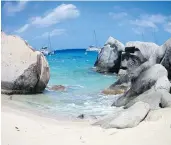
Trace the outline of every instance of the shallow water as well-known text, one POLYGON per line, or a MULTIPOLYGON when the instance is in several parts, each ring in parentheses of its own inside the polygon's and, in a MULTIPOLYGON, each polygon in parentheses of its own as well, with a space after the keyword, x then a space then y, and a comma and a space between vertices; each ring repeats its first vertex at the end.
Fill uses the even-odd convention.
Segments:
POLYGON ((106 96, 99 93, 105 88, 106 88, 116 81, 117 77, 113 75, 106 75, 100 74, 94 71, 93 70, 93 66, 95 61, 97 57, 97 52, 87 52, 82 49, 77 50, 68 50, 56 51, 54 55, 46 56, 50 66, 50 74, 51 76, 49 81, 48 86, 57 85, 62 85, 66 86, 66 91, 62 92, 58 92, 46 90, 44 91, 44 95, 35 96, 33 95, 29 95, 21 100, 29 105, 43 109, 46 109, 51 111, 57 113, 68 115, 79 116, 77 115, 82 114, 94 115, 99 116, 107 114, 114 110, 114 109, 111 105, 116 96, 106 96))

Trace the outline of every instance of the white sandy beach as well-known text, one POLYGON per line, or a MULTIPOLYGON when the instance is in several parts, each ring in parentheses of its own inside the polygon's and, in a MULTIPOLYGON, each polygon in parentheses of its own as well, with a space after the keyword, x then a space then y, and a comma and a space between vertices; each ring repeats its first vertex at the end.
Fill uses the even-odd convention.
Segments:
POLYGON ((141 124, 134 128, 124 129, 120 130, 116 129, 102 129, 101 127, 93 126, 88 122, 83 122, 61 121, 50 118, 39 116, 29 112, 25 111, 12 107, 10 107, 10 103, 4 103, 2 98, 2 116, 1 114, 2 120, 2 145, 79 145, 83 144, 88 145, 132 145, 171 145, 171 108, 162 109, 158 111, 160 115, 159 116, 157 121, 145 121, 141 123, 141 124))

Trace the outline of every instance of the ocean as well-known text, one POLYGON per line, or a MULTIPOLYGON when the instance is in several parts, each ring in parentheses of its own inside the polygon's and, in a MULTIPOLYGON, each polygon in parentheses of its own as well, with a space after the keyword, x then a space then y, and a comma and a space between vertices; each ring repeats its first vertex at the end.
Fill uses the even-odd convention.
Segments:
POLYGON ((100 116, 106 115, 114 110, 114 107, 111 107, 112 102, 116 99, 116 96, 107 96, 101 93, 102 90, 108 87, 117 80, 117 76, 113 75, 107 75, 98 73, 93 70, 94 64, 98 54, 97 52, 88 52, 84 49, 70 49, 66 50, 55 50, 55 54, 47 56, 46 57, 48 61, 50 68, 50 78, 48 86, 58 85, 62 85, 66 87, 66 91, 60 91, 56 92, 45 89, 43 95, 35 96, 33 95, 25 97, 24 102, 29 105, 43 109, 49 110, 51 112, 58 114, 75 116, 75 117, 81 114, 100 116))

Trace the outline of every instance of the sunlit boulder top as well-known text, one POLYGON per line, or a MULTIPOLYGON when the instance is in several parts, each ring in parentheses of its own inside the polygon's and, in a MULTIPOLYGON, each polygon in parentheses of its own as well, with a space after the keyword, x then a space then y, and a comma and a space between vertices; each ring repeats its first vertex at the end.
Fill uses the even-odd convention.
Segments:
POLYGON ((147 42, 135 41, 130 41, 128 42, 127 42, 125 46, 127 47, 131 47, 134 46, 140 50, 143 56, 147 59, 149 59, 149 58, 152 54, 156 53, 156 50, 160 47, 156 44, 151 42, 147 42))
POLYGON ((118 51, 124 51, 124 47, 125 47, 123 43, 122 43, 118 40, 110 36, 106 42, 105 45, 110 45, 110 47, 117 48, 118 48, 118 51))

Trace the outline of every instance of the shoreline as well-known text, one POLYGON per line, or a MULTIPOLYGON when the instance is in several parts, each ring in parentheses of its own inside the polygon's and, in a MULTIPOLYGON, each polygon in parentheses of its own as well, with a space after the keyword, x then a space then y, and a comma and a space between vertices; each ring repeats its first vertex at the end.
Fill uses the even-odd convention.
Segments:
POLYGON ((3 94, 2 97, 3 103, 10 104, 11 107, 16 108, 23 109, 24 111, 31 112, 37 115, 41 114, 42 115, 48 116, 59 120, 75 120, 88 121, 92 121, 104 116, 115 111, 115 107, 111 107, 109 103, 116 99, 119 96, 115 95, 108 97, 103 95, 99 95, 94 98, 100 102, 99 100, 102 100, 105 104, 104 105, 104 106, 98 103, 94 106, 90 103, 90 105, 88 100, 84 102, 88 104, 84 104, 81 106, 78 102, 74 102, 70 98, 71 102, 66 103, 61 99, 64 103, 63 104, 61 103, 60 105, 60 98, 58 102, 54 99, 53 98, 53 94, 43 93, 41 94, 37 94, 25 95, 19 94, 9 95, 3 94), (79 118, 80 115, 84 114, 84 118, 79 118), (105 103, 106 98, 108 99, 105 103), (91 110, 91 108, 93 109, 95 110, 91 110), (83 111, 86 110, 87 108, 87 111, 83 111))
POLYGON ((112 144, 123 145, 171 145, 171 140, 170 136, 171 132, 171 108, 167 108, 160 110, 163 116, 158 117, 158 120, 152 121, 144 121, 140 123, 137 127, 124 129, 104 129, 98 126, 92 126, 91 123, 86 121, 60 120, 43 115, 34 114, 26 108, 22 109, 18 106, 13 105, 13 107, 9 102, 11 101, 4 102, 3 97, 2 98, 1 106, 2 120, 2 145, 17 145, 21 144, 30 145, 36 144, 37 145, 48 145, 49 143, 52 145, 60 144, 61 145, 67 145, 71 144, 75 145, 79 145, 83 144, 88 145, 108 145, 112 144))
MULTIPOLYGON (((86 119, 80 119, 74 116, 65 114, 66 115, 62 115, 61 113, 49 111, 50 110, 45 110, 45 108, 41 108, 34 106, 30 106, 32 105, 24 104, 27 102, 23 102, 19 100, 16 99, 16 100, 11 99, 11 95, 7 95, 1 94, 1 103, 2 107, 0 108, 7 108, 5 107, 15 110, 20 110, 18 111, 22 112, 35 115, 38 116, 52 119, 60 121, 64 121, 81 122, 90 122, 94 120, 88 119, 90 120, 86 119)), ((13 97, 18 97, 20 98, 25 96, 23 95, 13 95, 13 97)))

